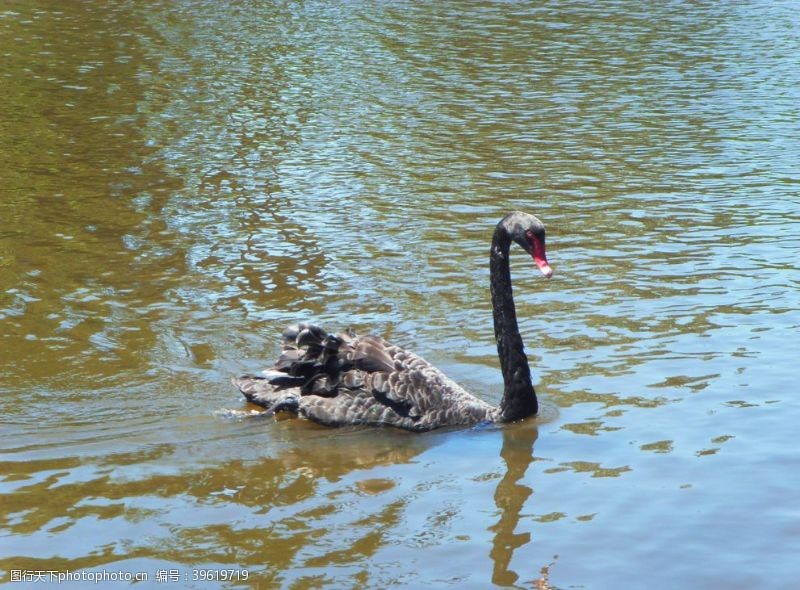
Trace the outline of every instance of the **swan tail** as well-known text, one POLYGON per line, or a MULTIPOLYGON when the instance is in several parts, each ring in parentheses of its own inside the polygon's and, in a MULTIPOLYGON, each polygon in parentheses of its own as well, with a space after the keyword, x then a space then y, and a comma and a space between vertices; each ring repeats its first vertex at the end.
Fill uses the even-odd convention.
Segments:
POLYGON ((296 380, 281 372, 280 376, 256 376, 246 375, 232 378, 232 382, 250 403, 263 407, 271 414, 283 411, 298 413, 300 398, 300 391, 296 380))
POLYGON ((233 378, 232 382, 246 398, 250 402, 265 408, 270 412, 286 411, 298 413, 301 397, 310 395, 336 397, 341 377, 353 364, 345 358, 353 355, 351 341, 356 337, 352 329, 338 335, 329 334, 317 325, 301 323, 286 328, 282 334, 282 352, 272 368, 263 372, 263 376, 246 375, 233 378))

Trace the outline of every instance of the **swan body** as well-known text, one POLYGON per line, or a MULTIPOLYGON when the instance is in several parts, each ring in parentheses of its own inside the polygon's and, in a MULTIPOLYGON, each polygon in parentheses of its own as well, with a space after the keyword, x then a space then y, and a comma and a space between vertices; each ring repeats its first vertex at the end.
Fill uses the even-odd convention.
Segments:
POLYGON ((492 406, 469 393, 420 356, 375 336, 358 336, 349 330, 336 335, 329 334, 319 327, 309 324, 292 325, 284 331, 282 354, 272 369, 265 371, 263 376, 243 376, 234 378, 233 383, 250 402, 266 408, 269 413, 290 412, 327 426, 358 425, 385 425, 420 432, 445 426, 514 421, 537 413, 538 404, 517 323, 512 293, 508 255, 511 242, 516 242, 531 255, 542 274, 549 278, 553 272, 545 258, 544 225, 534 216, 521 212, 511 212, 496 225, 490 253, 490 272, 495 334, 505 387, 500 406, 492 406))

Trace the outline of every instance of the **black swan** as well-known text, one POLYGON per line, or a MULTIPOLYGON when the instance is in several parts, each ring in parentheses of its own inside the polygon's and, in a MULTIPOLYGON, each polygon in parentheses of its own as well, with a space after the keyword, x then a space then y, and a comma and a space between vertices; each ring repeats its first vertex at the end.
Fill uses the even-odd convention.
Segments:
POLYGON ((510 422, 535 414, 539 408, 517 322, 509 265, 509 250, 512 240, 528 252, 543 275, 548 278, 553 274, 545 255, 545 227, 538 218, 522 212, 511 212, 496 225, 490 252, 490 275, 495 334, 504 384, 504 393, 499 406, 495 407, 473 396, 419 356, 374 336, 357 336, 350 330, 337 335, 330 335, 316 325, 304 324, 288 327, 283 334, 283 352, 273 368, 264 372, 264 376, 245 376, 234 378, 233 383, 250 402, 266 408, 269 413, 288 411, 327 426, 358 425, 386 425, 419 432, 451 425, 466 425, 484 422, 510 422))

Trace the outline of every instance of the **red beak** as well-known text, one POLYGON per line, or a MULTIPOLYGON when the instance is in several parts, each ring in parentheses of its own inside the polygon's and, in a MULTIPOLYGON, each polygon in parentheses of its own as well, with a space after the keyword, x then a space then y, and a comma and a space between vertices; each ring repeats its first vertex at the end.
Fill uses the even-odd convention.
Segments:
POLYGON ((532 246, 532 256, 536 265, 544 276, 549 279, 554 273, 547 260, 544 240, 541 236, 537 236, 532 231, 527 232, 527 236, 532 246))

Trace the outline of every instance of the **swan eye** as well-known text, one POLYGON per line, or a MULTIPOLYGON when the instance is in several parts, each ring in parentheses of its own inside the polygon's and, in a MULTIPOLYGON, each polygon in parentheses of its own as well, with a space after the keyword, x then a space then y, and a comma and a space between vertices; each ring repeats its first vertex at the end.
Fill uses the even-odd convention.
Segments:
POLYGON ((543 242, 541 235, 537 235, 532 229, 525 230, 525 236, 528 244, 530 245, 531 251, 533 251, 536 249, 537 245, 543 242))

